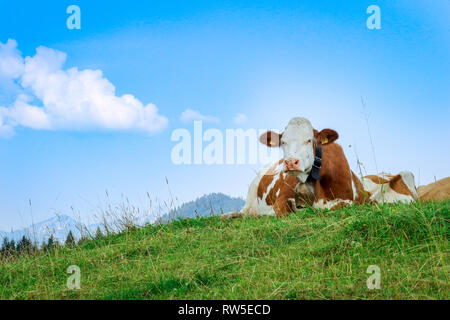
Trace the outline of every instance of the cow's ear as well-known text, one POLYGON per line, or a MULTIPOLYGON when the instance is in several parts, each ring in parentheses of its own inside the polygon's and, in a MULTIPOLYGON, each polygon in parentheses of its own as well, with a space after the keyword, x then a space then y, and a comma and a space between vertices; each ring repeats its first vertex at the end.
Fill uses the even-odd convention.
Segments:
POLYGON ((261 143, 269 147, 279 147, 281 144, 281 140, 282 134, 279 134, 272 131, 268 131, 268 132, 262 134, 259 139, 261 143))
POLYGON ((319 132, 316 130, 314 130, 314 132, 315 138, 318 144, 324 145, 329 144, 337 140, 339 136, 337 132, 335 130, 329 129, 323 129, 323 130, 319 132))

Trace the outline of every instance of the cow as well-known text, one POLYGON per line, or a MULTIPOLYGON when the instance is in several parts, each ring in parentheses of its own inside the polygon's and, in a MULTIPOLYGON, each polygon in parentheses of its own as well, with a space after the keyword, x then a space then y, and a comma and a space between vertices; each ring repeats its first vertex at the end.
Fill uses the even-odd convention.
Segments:
POLYGON ((332 209, 352 204, 353 202, 362 203, 367 199, 362 183, 351 170, 341 146, 335 142, 339 136, 335 130, 325 129, 319 132, 313 128, 309 120, 302 118, 293 118, 289 122, 283 133, 279 134, 269 131, 260 136, 260 142, 270 147, 282 147, 284 158, 276 163, 261 170, 249 187, 246 203, 240 214, 247 215, 273 215, 280 217, 296 211, 298 207, 311 206, 332 209))
POLYGON ((418 190, 419 201, 437 201, 450 200, 450 176, 425 186, 419 186, 418 190))
MULTIPOLYGON (((339 136, 335 130, 329 129, 324 129, 319 132, 313 128, 309 120, 297 117, 290 120, 283 133, 279 134, 269 131, 261 135, 260 142, 271 148, 280 147, 283 152, 283 159, 261 170, 250 185, 245 205, 239 214, 227 214, 223 217, 232 217, 246 215, 256 216, 263 215, 273 215, 277 217, 282 217, 303 207, 309 206, 322 209, 335 209, 357 203, 361 204, 370 201, 379 202, 383 201, 392 202, 397 200, 393 194, 388 197, 381 198, 364 189, 364 185, 351 169, 341 146, 335 142, 339 136)), ((400 174, 400 178, 392 177, 386 177, 388 181, 393 180, 391 189, 398 191, 397 184, 401 184, 404 175, 400 174)))
POLYGON ((398 202, 409 203, 417 201, 418 197, 417 189, 415 188, 414 177, 412 173, 408 171, 403 171, 396 175, 392 175, 387 173, 383 173, 375 175, 370 175, 363 177, 362 182, 365 190, 370 196, 370 201, 378 203, 385 203, 398 202))

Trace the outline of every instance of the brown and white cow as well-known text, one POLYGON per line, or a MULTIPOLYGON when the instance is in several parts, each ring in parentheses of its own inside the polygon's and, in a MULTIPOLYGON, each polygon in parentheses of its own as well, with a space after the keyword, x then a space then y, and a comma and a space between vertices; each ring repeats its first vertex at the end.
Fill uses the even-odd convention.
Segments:
MULTIPOLYGON (((261 170, 251 184, 248 193, 246 203, 239 215, 273 215, 280 217, 287 215, 291 212, 296 212, 298 207, 309 205, 318 208, 334 209, 356 203, 363 203, 371 200, 371 193, 366 191, 360 180, 351 170, 341 146, 335 142, 338 138, 338 133, 330 129, 325 129, 319 132, 314 130, 309 120, 302 118, 292 118, 281 135, 271 131, 267 132, 260 137, 260 142, 270 147, 282 147, 284 158, 276 163, 261 170)), ((381 199, 390 202, 395 201, 395 196, 381 199)), ((373 201, 380 201, 380 197, 373 197, 373 201)))
POLYGON ((415 186, 413 173, 407 171, 403 171, 396 175, 393 175, 384 173, 366 176, 362 180, 364 189, 370 196, 370 201, 378 203, 384 203, 397 202, 410 203, 416 201, 418 198, 418 194, 415 186))

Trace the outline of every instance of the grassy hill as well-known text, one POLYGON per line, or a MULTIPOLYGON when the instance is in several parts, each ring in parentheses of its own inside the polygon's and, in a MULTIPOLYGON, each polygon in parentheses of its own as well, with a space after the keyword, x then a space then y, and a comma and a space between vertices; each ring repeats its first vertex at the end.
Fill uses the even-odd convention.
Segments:
POLYGON ((149 226, 95 240, 89 240, 74 248, 60 248, 51 253, 28 256, 0 262, 0 299, 7 299, 348 299, 449 299, 449 239, 450 201, 409 205, 358 206, 332 211, 306 209, 281 220, 270 217, 223 220, 217 217, 188 219, 165 225, 149 226), (81 290, 70 291, 66 286, 68 275, 65 270, 71 265, 78 265, 81 269, 81 290), (367 290, 366 281, 370 274, 365 273, 369 265, 378 265, 381 270, 381 290, 367 290))

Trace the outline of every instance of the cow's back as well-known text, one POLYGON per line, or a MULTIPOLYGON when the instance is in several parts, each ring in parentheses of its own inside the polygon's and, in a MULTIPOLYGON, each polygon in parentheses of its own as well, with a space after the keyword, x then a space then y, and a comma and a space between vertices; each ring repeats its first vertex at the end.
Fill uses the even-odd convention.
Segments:
POLYGON ((418 190, 419 201, 435 201, 450 200, 450 176, 425 186, 419 186, 418 190))

